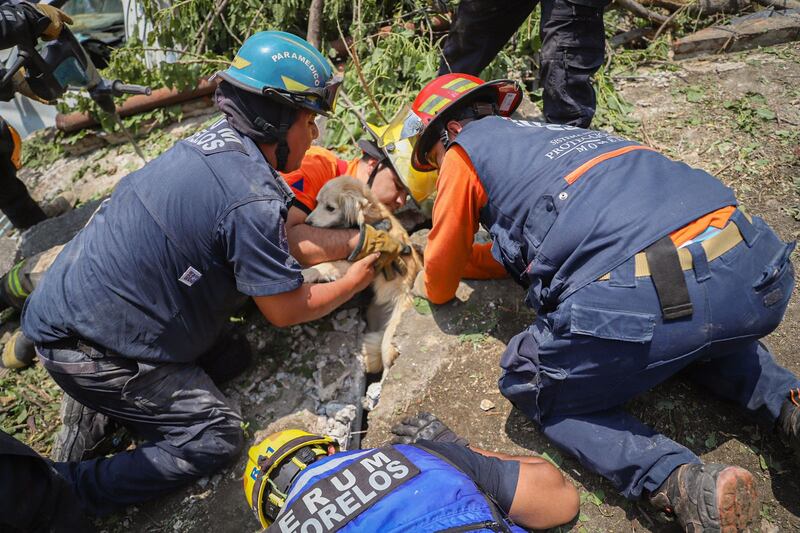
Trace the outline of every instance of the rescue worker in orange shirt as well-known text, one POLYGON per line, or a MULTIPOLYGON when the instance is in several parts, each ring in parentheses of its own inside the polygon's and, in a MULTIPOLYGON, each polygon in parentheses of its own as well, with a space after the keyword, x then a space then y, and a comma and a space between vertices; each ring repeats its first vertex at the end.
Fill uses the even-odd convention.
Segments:
POLYGON ((461 278, 508 274, 527 290, 526 303, 538 312, 534 323, 511 340, 501 358, 500 391, 535 423, 551 441, 580 460, 586 468, 609 479, 627 499, 646 498, 655 508, 674 513, 686 531, 742 531, 759 515, 754 476, 742 467, 703 463, 691 450, 648 427, 623 409, 623 404, 681 371, 717 395, 738 404, 768 429, 775 432, 800 456, 800 379, 778 364, 760 339, 776 328, 784 315, 795 281, 790 256, 796 243, 784 243, 762 219, 742 213, 732 191, 708 173, 667 158, 648 147, 607 132, 510 119, 522 96, 517 84, 506 79, 486 83, 464 73, 437 77, 418 94, 400 132, 384 138, 415 137, 413 164, 421 170, 439 168, 432 226, 425 254, 425 268, 414 288, 438 305, 453 298, 461 278), (493 237, 489 246, 472 243, 480 222, 493 237))
POLYGON ((298 170, 283 175, 296 196, 287 216, 286 229, 291 253, 302 264, 308 266, 327 261, 347 258, 360 240, 360 231, 356 229, 340 229, 318 228, 305 224, 306 218, 317 205, 316 197, 321 188, 329 181, 340 176, 351 176, 367 184, 377 199, 393 212, 404 206, 409 196, 416 202, 422 202, 434 192, 435 172, 421 172, 412 168, 410 162, 412 146, 408 140, 380 147, 377 140, 387 127, 370 126, 373 140, 361 140, 358 144, 362 152, 361 156, 348 161, 339 158, 332 151, 316 146, 308 150, 298 170))

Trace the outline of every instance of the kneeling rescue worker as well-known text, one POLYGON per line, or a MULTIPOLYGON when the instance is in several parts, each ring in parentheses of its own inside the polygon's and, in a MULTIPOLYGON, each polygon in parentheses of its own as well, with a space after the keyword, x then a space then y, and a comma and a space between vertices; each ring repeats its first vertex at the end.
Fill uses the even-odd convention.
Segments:
POLYGON ((290 256, 283 222, 294 195, 276 171, 295 170, 318 132, 314 116, 332 111, 339 82, 326 59, 305 40, 284 32, 260 32, 246 40, 230 67, 222 73, 215 101, 225 117, 176 145, 138 171, 125 177, 83 230, 65 246, 24 306, 23 333, 35 342, 40 361, 65 392, 84 405, 119 422, 146 442, 116 455, 54 465, 73 486, 83 507, 92 514, 104 514, 166 493, 220 469, 237 456, 242 445, 241 417, 215 385, 215 377, 205 364, 225 371, 237 366, 237 354, 213 349, 232 312, 251 297, 268 321, 280 327, 313 320, 329 313, 371 282, 381 249, 366 242, 345 276, 332 284, 304 285, 300 265, 290 256))
POLYGON ((725 399, 736 403, 800 454, 800 379, 777 364, 761 339, 780 324, 795 284, 790 256, 795 244, 785 244, 761 219, 739 210, 733 192, 708 173, 672 160, 643 145, 605 132, 508 118, 523 97, 516 84, 505 79, 486 83, 470 75, 450 74, 431 81, 416 98, 402 130, 416 135, 413 164, 422 170, 439 168, 432 226, 416 291, 441 304, 453 298, 460 279, 470 273, 490 274, 502 268, 527 290, 526 302, 538 312, 534 323, 511 340, 501 360, 500 392, 541 427, 546 436, 593 471, 609 479, 629 499, 645 497, 658 508, 674 512, 682 525, 689 531, 732 531, 745 529, 758 514, 758 501, 753 474, 736 466, 705 464, 690 450, 646 426, 622 408, 623 404, 684 369, 690 378, 725 399), (492 245, 472 244, 479 222, 492 234, 492 245))
POLYGON ((486 531, 526 531, 520 527, 544 529, 561 525, 571 520, 578 513, 579 499, 575 487, 551 464, 542 458, 505 455, 472 448, 433 415, 423 413, 404 421, 392 430, 398 435, 397 443, 379 448, 340 452, 334 439, 297 430, 288 430, 271 435, 250 449, 243 479, 246 500, 264 528, 285 533, 347 531, 377 532, 486 531))

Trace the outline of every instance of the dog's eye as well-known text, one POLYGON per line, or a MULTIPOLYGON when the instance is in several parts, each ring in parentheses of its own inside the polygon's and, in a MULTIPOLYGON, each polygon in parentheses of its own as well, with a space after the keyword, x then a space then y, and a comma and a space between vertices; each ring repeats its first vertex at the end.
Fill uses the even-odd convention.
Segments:
POLYGON ((335 211, 335 207, 331 205, 326 205, 325 208, 328 212, 333 212, 335 211))

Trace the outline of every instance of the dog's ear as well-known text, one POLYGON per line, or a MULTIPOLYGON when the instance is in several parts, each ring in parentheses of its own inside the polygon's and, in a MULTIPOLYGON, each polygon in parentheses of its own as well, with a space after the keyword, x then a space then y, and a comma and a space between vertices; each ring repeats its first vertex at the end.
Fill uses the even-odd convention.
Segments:
POLYGON ((381 209, 381 205, 376 199, 368 200, 367 198, 363 198, 362 213, 363 211, 363 218, 370 223, 382 220, 386 218, 381 209))
POLYGON ((363 202, 367 201, 356 191, 345 189, 340 193, 339 200, 347 227, 358 227, 364 223, 363 206, 363 202))

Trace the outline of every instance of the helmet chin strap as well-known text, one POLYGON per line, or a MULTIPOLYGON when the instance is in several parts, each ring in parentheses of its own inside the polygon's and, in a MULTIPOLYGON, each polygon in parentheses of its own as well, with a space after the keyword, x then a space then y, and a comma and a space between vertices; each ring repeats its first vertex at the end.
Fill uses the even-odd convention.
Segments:
POLYGON ((367 182, 367 186, 371 189, 374 181, 378 172, 384 167, 383 161, 376 161, 376 165, 372 170, 368 178, 367 182))
POLYGON ((253 121, 254 125, 268 135, 274 136, 277 140, 276 157, 276 170, 285 173, 290 149, 286 139, 289 130, 292 124, 288 121, 291 115, 291 110, 287 107, 282 107, 279 122, 279 127, 276 127, 259 116, 253 121))

